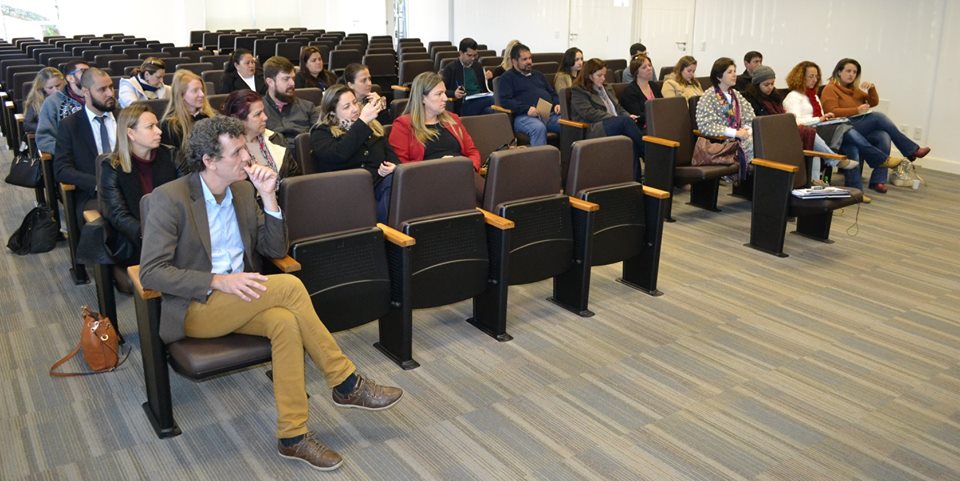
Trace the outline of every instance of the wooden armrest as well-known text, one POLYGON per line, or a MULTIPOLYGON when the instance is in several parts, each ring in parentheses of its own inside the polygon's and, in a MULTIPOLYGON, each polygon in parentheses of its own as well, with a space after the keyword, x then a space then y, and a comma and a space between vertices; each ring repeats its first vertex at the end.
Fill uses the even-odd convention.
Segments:
POLYGON ((19 123, 23 123, 24 121, 24 114, 20 113, 18 113, 14 115, 15 120, 19 123))
POLYGON ((848 158, 844 155, 832 153, 815 151, 811 150, 804 150, 803 154, 808 157, 818 157, 830 159, 842 160, 848 158))
POLYGON ((698 130, 694 129, 696 130, 693 130, 693 134, 698 137, 702 137, 707 139, 719 141, 722 141, 731 140, 726 137, 722 136, 713 136, 704 134, 698 130))
POLYGON ((758 158, 754 158, 751 162, 752 165, 758 166, 779 170, 786 172, 794 173, 798 172, 799 168, 798 167, 778 162, 758 158))
POLYGON ((283 273, 290 273, 300 271, 302 268, 301 264, 290 256, 284 256, 286 257, 275 259, 270 259, 271 263, 276 267, 283 273))
POLYGON ((384 233, 386 240, 400 247, 409 247, 415 245, 416 242, 414 238, 400 231, 381 223, 377 223, 377 227, 381 229, 384 233))
POLYGON ((490 108, 495 111, 504 113, 508 114, 512 114, 512 111, 503 107, 499 105, 492 105, 490 108))
POLYGON ((142 299, 147 300, 161 297, 161 293, 158 291, 143 288, 140 277, 140 265, 134 265, 127 268, 128 274, 133 284, 136 294, 142 299))
POLYGON ((501 230, 511 229, 515 227, 514 221, 505 218, 483 209, 477 208, 483 215, 486 223, 491 226, 501 230))
POLYGON ((0 90, 0 100, 2 100, 8 98, 8 95, 6 91, 4 91, 0 90))
POLYGON ((391 85, 391 89, 395 91, 408 92, 410 91, 410 87, 403 86, 399 85, 391 85))
POLYGON ((40 158, 41 162, 48 161, 52 161, 53 159, 52 155, 49 153, 44 152, 40 152, 40 158))
POLYGON ((83 217, 86 223, 90 223, 96 221, 102 217, 98 210, 85 210, 83 213, 83 217))
POLYGON ((572 208, 587 212, 593 212, 597 211, 601 208, 598 204, 591 202, 582 200, 575 197, 569 196, 569 203, 572 208))
POLYGON ((5 107, 9 109, 13 109, 15 106, 13 101, 5 101, 4 104, 5 107))
POLYGON ((642 138, 643 141, 672 148, 679 148, 679 142, 675 141, 647 135, 642 138))
POLYGON ((671 193, 666 191, 645 185, 643 189, 644 194, 651 197, 659 199, 667 199, 671 197, 671 193))
POLYGON ((562 125, 576 128, 585 129, 589 129, 589 124, 582 122, 573 121, 564 119, 559 119, 559 124, 562 125))
POLYGON ((76 190, 76 188, 74 184, 66 183, 62 183, 62 182, 58 185, 60 185, 60 190, 63 192, 68 192, 76 190))

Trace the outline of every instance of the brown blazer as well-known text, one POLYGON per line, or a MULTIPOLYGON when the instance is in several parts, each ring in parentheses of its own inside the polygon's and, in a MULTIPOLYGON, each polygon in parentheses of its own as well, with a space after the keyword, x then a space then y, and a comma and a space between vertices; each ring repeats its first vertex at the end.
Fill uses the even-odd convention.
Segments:
MULTIPOLYGON (((199 174, 193 173, 155 189, 149 199, 149 209, 144 220, 143 246, 141 256, 141 279, 143 287, 163 292, 163 304, 160 323, 160 336, 166 344, 184 338, 184 319, 190 302, 206 302, 213 276, 212 272, 211 241, 205 204, 199 174)), ((270 258, 281 258, 287 254, 288 242, 284 221, 264 214, 256 202, 254 188, 248 181, 231 184, 233 203, 244 247, 244 271, 257 272, 262 268, 261 255, 270 258)))

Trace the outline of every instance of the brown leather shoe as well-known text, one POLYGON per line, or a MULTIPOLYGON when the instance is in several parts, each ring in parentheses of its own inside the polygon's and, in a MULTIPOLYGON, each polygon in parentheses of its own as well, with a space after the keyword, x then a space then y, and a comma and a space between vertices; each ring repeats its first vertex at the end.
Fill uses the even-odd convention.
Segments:
POLYGON ((911 156, 907 158, 911 161, 912 161, 916 159, 917 158, 922 158, 926 156, 930 151, 930 147, 921 147, 917 149, 917 151, 911 156))
POLYGON ((278 451, 280 456, 285 458, 298 460, 306 463, 316 470, 325 471, 330 471, 338 469, 343 463, 342 457, 335 451, 325 446, 317 439, 313 433, 307 433, 300 442, 288 447, 284 446, 281 442, 278 442, 278 451))
POLYGON ((338 407, 355 408, 376 411, 387 409, 398 403, 404 392, 399 388, 379 385, 357 373, 358 380, 355 389, 349 395, 341 395, 334 389, 332 393, 333 400, 338 407))

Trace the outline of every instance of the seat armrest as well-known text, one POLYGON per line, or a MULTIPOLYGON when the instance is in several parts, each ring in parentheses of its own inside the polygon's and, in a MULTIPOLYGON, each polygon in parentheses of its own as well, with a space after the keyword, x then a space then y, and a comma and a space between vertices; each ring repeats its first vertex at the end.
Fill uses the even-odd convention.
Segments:
POLYGON ((486 223, 491 226, 501 230, 513 229, 515 227, 515 223, 511 220, 505 218, 483 209, 477 208, 483 215, 486 223))
POLYGON ((751 162, 752 165, 762 167, 778 170, 791 173, 796 173, 800 169, 796 166, 790 165, 774 161, 766 160, 767 159, 754 158, 751 162))
POLYGON ((579 122, 565 119, 559 119, 559 125, 583 129, 589 129, 589 124, 583 122, 579 122))
POLYGON ((804 156, 809 157, 818 157, 830 159, 842 160, 848 158, 844 155, 838 154, 825 152, 821 152, 812 150, 804 150, 803 152, 804 156))
POLYGON ((289 256, 282 257, 284 258, 270 259, 270 260, 273 265, 283 273, 290 273, 299 271, 303 268, 300 263, 289 256))
POLYGON ((642 139, 643 141, 663 146, 670 148, 679 148, 679 142, 662 138, 648 135, 644 135, 642 139))
POLYGON ((133 284, 135 292, 141 299, 146 300, 160 298, 162 294, 158 291, 143 288, 140 277, 140 265, 134 265, 127 268, 128 274, 133 284))
POLYGON ((643 186, 643 191, 646 196, 652 197, 658 199, 667 199, 671 197, 671 194, 667 191, 648 186, 643 186))
POLYGON ((409 247, 415 245, 416 242, 414 238, 382 223, 377 223, 377 227, 382 230, 385 236, 386 240, 400 247, 409 247))
POLYGON ((96 221, 102 217, 99 211, 95 210, 85 210, 83 213, 83 217, 86 223, 90 223, 96 221))
POLYGON ((410 87, 399 85, 391 85, 391 89, 395 91, 404 92, 408 92, 410 91, 410 87))
POLYGON ((14 116, 15 120, 19 123, 22 124, 24 121, 24 114, 20 113, 16 113, 14 116))
POLYGON ((491 106, 491 110, 508 114, 512 114, 512 111, 504 107, 495 104, 491 106))
POLYGON ((40 158, 41 162, 48 162, 53 160, 52 154, 45 152, 40 152, 40 158))
POLYGON ((575 209, 580 210, 586 212, 594 212, 599 210, 600 208, 599 204, 598 204, 580 199, 571 196, 569 199, 570 206, 575 209))
POLYGON ((74 191, 76 188, 74 184, 60 182, 62 183, 59 184, 61 193, 65 193, 74 191))
POLYGON ((732 140, 728 138, 723 136, 713 136, 704 134, 698 130, 697 131, 696 129, 692 131, 695 136, 705 138, 710 140, 721 141, 732 140))

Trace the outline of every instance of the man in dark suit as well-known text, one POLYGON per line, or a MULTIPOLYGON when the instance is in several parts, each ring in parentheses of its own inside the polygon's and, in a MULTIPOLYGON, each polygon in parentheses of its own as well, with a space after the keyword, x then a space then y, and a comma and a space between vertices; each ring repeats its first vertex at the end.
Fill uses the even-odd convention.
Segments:
POLYGON ((96 198, 96 159, 99 154, 112 152, 116 142, 117 126, 113 113, 116 106, 115 92, 112 80, 106 72, 97 68, 90 68, 83 73, 80 83, 85 102, 84 108, 64 118, 59 124, 54 159, 55 178, 59 182, 73 184, 76 188, 76 209, 77 225, 83 225, 83 210, 97 208, 92 203, 96 198))
POLYGON ((449 63, 442 70, 443 81, 447 89, 446 93, 447 97, 454 100, 455 111, 459 116, 477 115, 491 112, 490 108, 493 104, 493 97, 486 85, 486 79, 484 70, 477 60, 477 42, 470 37, 462 39, 459 45, 459 59, 449 63))
POLYGON ((155 189, 149 199, 149 210, 144 223, 144 243, 141 256, 141 278, 143 286, 164 293, 159 335, 167 344, 186 337, 211 338, 237 333, 267 337, 271 340, 275 403, 278 411, 278 449, 281 456, 306 462, 316 470, 334 470, 342 464, 341 456, 318 441, 307 429, 308 407, 304 377, 304 350, 324 373, 336 406, 378 410, 389 408, 401 399, 402 389, 378 385, 356 373, 356 366, 345 356, 314 310, 310 296, 298 278, 288 274, 265 276, 257 273, 261 266, 260 256, 279 258, 286 255, 288 248, 285 226, 276 197, 277 175, 271 168, 254 163, 246 147, 243 124, 233 117, 217 116, 196 122, 190 135, 187 161, 194 172, 155 189), (254 190, 259 194, 264 209, 258 206, 254 190))

